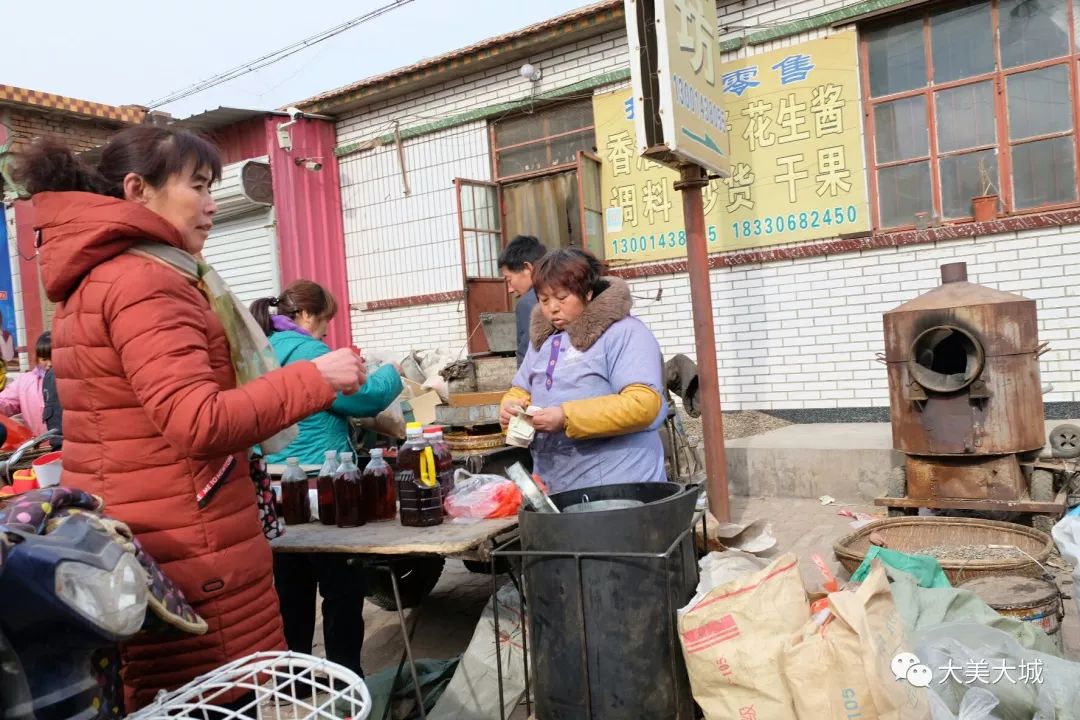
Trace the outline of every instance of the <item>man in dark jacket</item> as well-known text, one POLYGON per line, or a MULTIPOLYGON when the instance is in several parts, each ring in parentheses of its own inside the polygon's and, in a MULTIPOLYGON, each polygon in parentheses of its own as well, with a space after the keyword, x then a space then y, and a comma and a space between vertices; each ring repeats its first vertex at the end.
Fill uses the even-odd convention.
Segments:
POLYGON ((498 266, 510 292, 519 299, 515 308, 517 345, 516 358, 519 367, 528 349, 530 321, 533 308, 537 303, 537 297, 532 285, 532 270, 536 263, 547 253, 547 249, 536 237, 520 235, 512 240, 500 254, 498 258, 498 266))
POLYGON ((54 371, 50 366, 42 379, 43 413, 43 420, 48 430, 54 430, 59 434, 50 441, 53 450, 60 450, 63 442, 62 433, 62 409, 57 392, 54 371))

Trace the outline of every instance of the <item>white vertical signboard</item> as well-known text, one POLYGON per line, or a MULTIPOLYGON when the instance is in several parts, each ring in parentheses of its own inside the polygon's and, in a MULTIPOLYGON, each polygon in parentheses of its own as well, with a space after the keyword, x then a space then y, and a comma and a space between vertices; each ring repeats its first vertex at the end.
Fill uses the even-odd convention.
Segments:
POLYGON ((729 149, 726 115, 721 104, 722 89, 716 8, 713 0, 625 0, 631 55, 632 77, 635 99, 639 100, 643 111, 636 121, 639 144, 643 153, 667 165, 697 164, 722 177, 729 177, 729 149))

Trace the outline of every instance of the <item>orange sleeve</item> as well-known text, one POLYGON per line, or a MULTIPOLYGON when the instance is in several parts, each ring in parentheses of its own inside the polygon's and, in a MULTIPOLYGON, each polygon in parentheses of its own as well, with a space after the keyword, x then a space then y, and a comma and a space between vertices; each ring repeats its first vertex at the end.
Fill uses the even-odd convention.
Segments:
POLYGON ((315 412, 329 408, 336 395, 312 361, 297 362, 235 389, 223 389, 218 383, 210 363, 207 332, 202 307, 192 295, 197 292, 184 277, 171 268, 148 262, 144 272, 112 285, 103 305, 109 334, 134 393, 156 427, 173 446, 199 460, 245 450, 315 412))

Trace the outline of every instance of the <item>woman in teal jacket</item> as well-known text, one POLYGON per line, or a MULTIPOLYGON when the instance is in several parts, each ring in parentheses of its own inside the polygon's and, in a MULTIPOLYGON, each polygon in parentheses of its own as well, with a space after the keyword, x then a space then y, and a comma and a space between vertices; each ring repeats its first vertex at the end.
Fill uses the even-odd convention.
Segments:
MULTIPOLYGON (((331 408, 302 420, 299 424, 299 436, 284 451, 266 456, 267 463, 280 464, 290 457, 297 457, 302 465, 322 465, 326 451, 353 452, 349 429, 349 417, 375 417, 403 392, 401 377, 393 366, 385 365, 370 375, 358 393, 351 395, 339 394, 331 408)), ((252 312, 262 325, 260 315, 269 317, 273 332, 268 337, 280 366, 303 360, 312 360, 330 352, 330 348, 321 340, 330 318, 312 317, 309 312, 296 309, 296 302, 302 303, 308 292, 317 292, 305 286, 309 284, 324 294, 322 287, 301 279, 288 287, 281 297, 257 300, 252 306, 252 312), (258 312, 264 303, 278 310, 272 316, 265 310, 258 312)), ((334 308, 332 296, 326 292, 326 297, 334 308)))
MULTIPOLYGON (((316 590, 323 598, 322 608, 326 657, 362 675, 361 656, 364 635, 363 606, 365 587, 363 567, 355 555, 326 553, 314 554, 274 554, 275 585, 279 596, 286 640, 290 650, 310 654, 314 635, 316 590)), ((288 286, 279 297, 256 300, 250 310, 268 336, 276 357, 281 366, 304 360, 312 360, 331 351, 323 341, 329 321, 336 315, 337 304, 331 293, 317 283, 299 279, 288 286)), ((269 463, 284 463, 287 457, 298 457, 301 464, 322 465, 326 451, 352 452, 348 417, 373 417, 387 407, 402 391, 402 383, 396 367, 386 365, 370 375, 357 393, 347 396, 340 393, 330 409, 308 417, 299 423, 299 435, 283 452, 265 457, 269 463)))

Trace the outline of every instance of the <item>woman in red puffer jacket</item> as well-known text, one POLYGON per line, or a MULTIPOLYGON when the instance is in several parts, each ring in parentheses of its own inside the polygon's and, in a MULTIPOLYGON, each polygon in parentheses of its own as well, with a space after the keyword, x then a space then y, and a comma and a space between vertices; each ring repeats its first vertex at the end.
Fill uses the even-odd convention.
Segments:
POLYGON ((123 676, 129 712, 148 703, 160 689, 172 689, 224 663, 253 652, 284 648, 269 545, 259 523, 247 459, 249 448, 334 403, 336 391, 357 392, 367 372, 357 355, 346 349, 278 370, 238 387, 227 334, 198 281, 150 254, 127 253, 134 245, 148 242, 179 249, 198 259, 211 228, 216 207, 209 190, 222 171, 218 153, 210 143, 183 130, 142 125, 121 131, 105 146, 97 167, 90 167, 62 146, 40 143, 21 157, 18 177, 33 197, 43 282, 47 297, 58 304, 53 323, 53 364, 64 411, 63 484, 103 497, 108 514, 126 523, 209 625, 208 634, 196 637, 138 637, 125 647, 123 676), (195 497, 215 476, 221 480, 203 507, 195 497))

